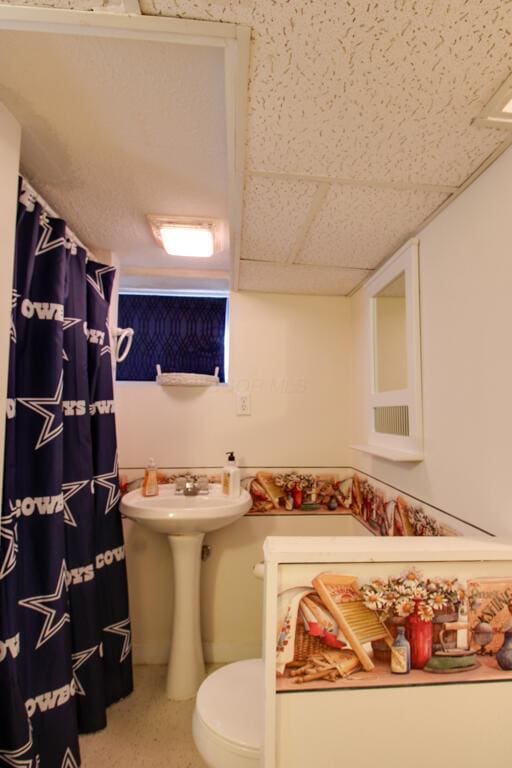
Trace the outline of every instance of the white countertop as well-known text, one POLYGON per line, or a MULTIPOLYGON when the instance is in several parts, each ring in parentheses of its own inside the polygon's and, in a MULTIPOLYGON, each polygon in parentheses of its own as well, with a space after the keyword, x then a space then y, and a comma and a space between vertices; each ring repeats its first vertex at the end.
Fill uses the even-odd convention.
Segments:
POLYGON ((268 537, 264 544, 264 558, 267 563, 360 562, 417 561, 439 561, 512 560, 512 539, 481 537, 365 537, 352 536, 348 537, 268 537))

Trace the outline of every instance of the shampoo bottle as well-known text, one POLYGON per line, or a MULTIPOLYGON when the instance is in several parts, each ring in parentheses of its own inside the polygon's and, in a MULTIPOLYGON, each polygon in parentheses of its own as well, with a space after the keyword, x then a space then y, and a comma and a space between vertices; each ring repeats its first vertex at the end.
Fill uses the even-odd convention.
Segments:
POLYGON ((142 486, 142 495, 146 497, 157 496, 159 492, 156 463, 154 459, 151 457, 146 468, 142 486))
POLYGON ((233 452, 230 452, 226 455, 228 456, 227 463, 223 469, 222 474, 222 490, 223 494, 232 497, 238 497, 240 494, 240 470, 236 465, 236 460, 233 452))

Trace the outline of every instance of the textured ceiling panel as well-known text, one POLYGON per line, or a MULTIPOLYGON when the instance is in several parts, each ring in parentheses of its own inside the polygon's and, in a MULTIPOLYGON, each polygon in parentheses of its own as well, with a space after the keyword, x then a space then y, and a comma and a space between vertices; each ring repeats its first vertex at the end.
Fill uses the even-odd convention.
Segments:
POLYGON ((314 268, 297 265, 284 265, 259 262, 242 261, 240 265, 240 289, 246 290, 281 293, 331 295, 346 295, 371 273, 364 270, 314 268))
MULTIPOLYGON (((101 37, 25 33, 0 30, 0 99, 22 124, 22 168, 36 188, 65 219, 87 245, 116 251, 125 264, 160 266, 178 265, 154 242, 144 214, 150 213, 209 216, 227 219, 227 162, 225 132, 223 51, 219 49, 101 37)), ((227 268, 230 256, 226 251, 211 260, 210 267, 227 268)))
MULTIPOLYGON (((282 265, 288 259, 320 265, 373 267, 401 245, 436 208, 450 191, 425 191, 426 186, 457 188, 510 139, 505 131, 473 127, 472 121, 510 72, 512 57, 512 0, 204 0, 139 0, 144 14, 239 23, 251 26, 251 55, 247 131, 247 180, 244 204, 241 287, 290 292, 337 293, 349 291, 365 273, 324 269, 315 271, 282 265), (295 179, 252 177, 250 172, 288 173, 295 179), (383 189, 382 184, 408 185, 411 191, 383 189)), ((33 179, 56 205, 63 180, 67 184, 61 208, 83 238, 106 249, 121 242, 125 263, 163 265, 166 257, 150 242, 139 210, 166 210, 215 215, 214 210, 226 211, 225 140, 217 106, 225 103, 219 77, 221 60, 207 64, 200 49, 183 46, 175 67, 158 61, 157 43, 119 63, 100 51, 83 66, 86 87, 70 89, 78 65, 72 51, 55 71, 65 106, 48 89, 55 75, 46 78, 32 49, 32 43, 22 47, 22 62, 14 62, 15 76, 10 93, 25 125, 24 156, 38 172, 33 179), (56 154, 55 126, 72 122, 79 141, 56 154), (39 79, 43 101, 25 104, 19 78, 39 79), (117 113, 116 131, 109 125, 120 94, 127 96, 132 112, 117 113), (108 167, 114 149, 122 154, 122 173, 111 178, 108 167), (90 184, 90 167, 97 168, 98 194, 90 184), (149 97, 156 80, 164 105, 149 97), (159 156, 150 153, 158 145, 159 156)), ((13 0, 17 3, 81 9, 106 5, 104 0, 13 0)), ((0 43, 0 77, 13 62, 0 43)), ((228 256, 222 253, 212 267, 225 269, 228 256)))
POLYGON ((413 233, 432 210, 442 203, 446 197, 444 193, 413 190, 382 189, 333 185, 329 190, 324 204, 312 223, 302 248, 295 259, 296 263, 307 263, 338 266, 347 266, 373 269, 387 255, 391 255, 403 242, 409 233, 413 233))
POLYGON ((288 181, 273 179, 248 177, 244 197, 244 214, 242 236, 242 257, 248 259, 283 262, 298 249, 302 239, 304 223, 319 185, 310 182, 288 181))
POLYGON ((141 0, 145 12, 246 23, 254 28, 249 109, 248 165, 251 170, 268 170, 371 180, 458 185, 504 140, 500 130, 481 131, 470 123, 510 71, 512 4, 507 0, 427 0, 373 1, 310 0, 306 2, 277 2, 273 0, 141 0))

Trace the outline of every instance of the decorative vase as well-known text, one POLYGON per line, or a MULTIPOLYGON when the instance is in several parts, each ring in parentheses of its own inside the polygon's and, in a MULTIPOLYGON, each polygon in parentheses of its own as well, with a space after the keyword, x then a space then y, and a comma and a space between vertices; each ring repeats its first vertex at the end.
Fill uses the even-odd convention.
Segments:
POLYGON ((300 508, 303 502, 303 492, 301 488, 295 487, 292 492, 293 497, 294 507, 296 509, 300 508))
POLYGON ((503 670, 508 671, 512 671, 512 629, 506 631, 504 635, 504 640, 502 646, 496 654, 496 660, 499 666, 503 670))
POLYGON ((407 639, 409 640, 411 653, 411 668, 416 669, 422 669, 432 656, 433 650, 433 626, 431 621, 424 621, 415 613, 409 616, 407 620, 407 639))

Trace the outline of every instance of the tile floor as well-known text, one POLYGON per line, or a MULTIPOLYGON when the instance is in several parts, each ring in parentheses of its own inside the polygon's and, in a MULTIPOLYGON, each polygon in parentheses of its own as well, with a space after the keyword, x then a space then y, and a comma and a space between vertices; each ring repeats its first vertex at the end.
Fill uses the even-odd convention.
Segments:
POLYGON ((135 690, 131 696, 111 707, 108 712, 108 727, 99 733, 80 737, 82 768, 207 768, 195 748, 192 737, 191 724, 194 701, 178 702, 169 701, 165 695, 166 666, 150 666, 138 666, 134 668, 135 690))

